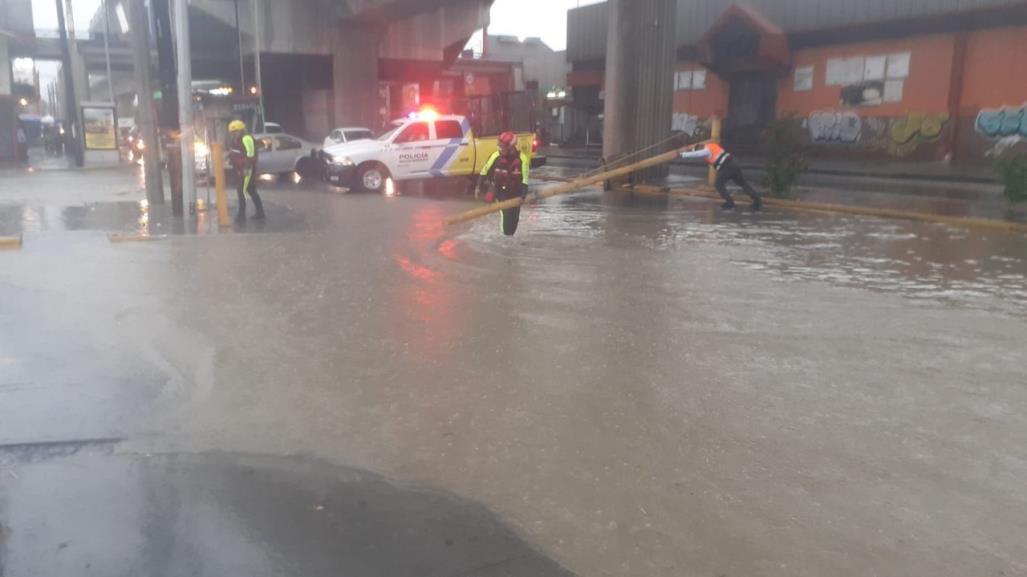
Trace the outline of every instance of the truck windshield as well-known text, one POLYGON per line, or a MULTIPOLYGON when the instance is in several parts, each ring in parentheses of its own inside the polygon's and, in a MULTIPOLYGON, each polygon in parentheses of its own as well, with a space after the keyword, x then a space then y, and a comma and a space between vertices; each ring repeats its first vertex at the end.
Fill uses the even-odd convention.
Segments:
POLYGON ((377 140, 382 141, 387 141, 391 140, 398 130, 400 130, 404 125, 400 125, 396 126, 385 133, 383 135, 379 136, 377 140))

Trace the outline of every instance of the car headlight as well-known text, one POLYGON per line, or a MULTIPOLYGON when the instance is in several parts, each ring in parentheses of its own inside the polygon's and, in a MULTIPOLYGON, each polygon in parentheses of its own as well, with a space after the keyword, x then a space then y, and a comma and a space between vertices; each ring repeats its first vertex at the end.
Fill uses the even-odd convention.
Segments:
POLYGON ((330 161, 333 165, 344 167, 349 167, 355 165, 354 161, 348 157, 332 157, 330 161))

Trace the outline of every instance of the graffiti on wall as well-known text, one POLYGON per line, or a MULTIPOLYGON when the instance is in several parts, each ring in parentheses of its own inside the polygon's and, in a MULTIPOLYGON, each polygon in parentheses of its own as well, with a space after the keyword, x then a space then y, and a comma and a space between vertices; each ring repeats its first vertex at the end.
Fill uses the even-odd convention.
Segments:
POLYGON ((889 119, 888 138, 878 140, 878 147, 893 156, 905 157, 910 155, 924 145, 940 142, 943 130, 949 119, 948 114, 909 114, 903 117, 889 119))
POLYGON ((812 142, 818 144, 832 143, 853 144, 860 142, 862 130, 862 123, 859 115, 850 111, 819 111, 811 114, 807 121, 807 126, 812 142))
POLYGON ((1016 136, 1027 137, 1027 102, 1019 107, 1003 107, 996 109, 982 109, 978 114, 975 125, 977 132, 988 139, 997 139, 1016 136))
POLYGON ((926 144, 938 143, 949 120, 948 114, 933 114, 913 113, 898 117, 861 117, 854 111, 820 111, 812 113, 805 122, 812 144, 839 144, 859 147, 865 149, 883 151, 892 156, 903 157, 909 156, 926 144))

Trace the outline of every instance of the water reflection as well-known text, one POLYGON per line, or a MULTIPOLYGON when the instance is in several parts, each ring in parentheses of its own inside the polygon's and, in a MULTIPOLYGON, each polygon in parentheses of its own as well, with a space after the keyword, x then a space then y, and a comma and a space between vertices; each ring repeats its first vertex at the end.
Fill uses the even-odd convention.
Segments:
MULTIPOLYGON (((625 249, 640 248, 671 253, 702 244, 745 249, 727 259, 736 266, 763 271, 786 280, 814 280, 845 286, 897 293, 909 298, 1027 313, 1027 235, 876 218, 788 212, 772 210, 755 215, 745 210, 723 213, 711 202, 699 199, 635 197, 619 193, 592 192, 565 197, 525 209, 523 231, 517 237, 526 243, 525 252, 543 258, 556 245, 563 259, 586 261, 594 256, 594 240, 625 249)), ((476 221, 462 237, 485 255, 501 249, 494 222, 487 218, 476 221)))

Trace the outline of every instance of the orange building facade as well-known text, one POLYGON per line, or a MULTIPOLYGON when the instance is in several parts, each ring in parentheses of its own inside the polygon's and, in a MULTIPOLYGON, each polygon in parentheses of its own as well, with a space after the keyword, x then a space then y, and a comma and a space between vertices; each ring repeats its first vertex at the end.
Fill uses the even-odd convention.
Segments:
MULTIPOLYGON (((734 4, 725 9, 694 44, 680 46, 675 81, 673 128, 698 138, 708 135, 713 117, 723 119, 725 143, 740 152, 759 152, 759 136, 770 122, 783 117, 800 124, 815 156, 873 160, 897 159, 976 164, 989 162, 989 153, 1001 146, 1027 147, 1027 5, 993 7, 986 10, 821 29, 784 30, 748 4, 734 4)), ((598 60, 591 71, 577 63, 568 83, 587 92, 587 85, 603 79, 598 60)))
MULTIPOLYGON (((920 34, 906 37, 792 48, 788 51, 786 64, 767 72, 774 77, 773 113, 776 118, 790 117, 802 124, 815 155, 828 156, 976 163, 987 162, 990 152, 1000 143, 1023 147, 1027 142, 1027 77, 1022 66, 1027 55, 1027 25, 920 34)), ((742 149, 756 147, 755 138, 730 117, 747 107, 745 95, 732 95, 733 90, 752 91, 753 83, 739 83, 736 78, 757 72, 732 68, 719 74, 707 67, 716 65, 715 46, 702 58, 704 49, 700 45, 698 58, 679 62, 675 86, 675 129, 702 135, 712 117, 724 118, 726 139, 742 149), (695 77, 706 77, 696 84, 695 77)), ((727 11, 724 26, 756 27, 738 12, 727 11)), ((716 44, 716 30, 703 41, 716 44)), ((776 30, 752 32, 764 36, 776 30)))

